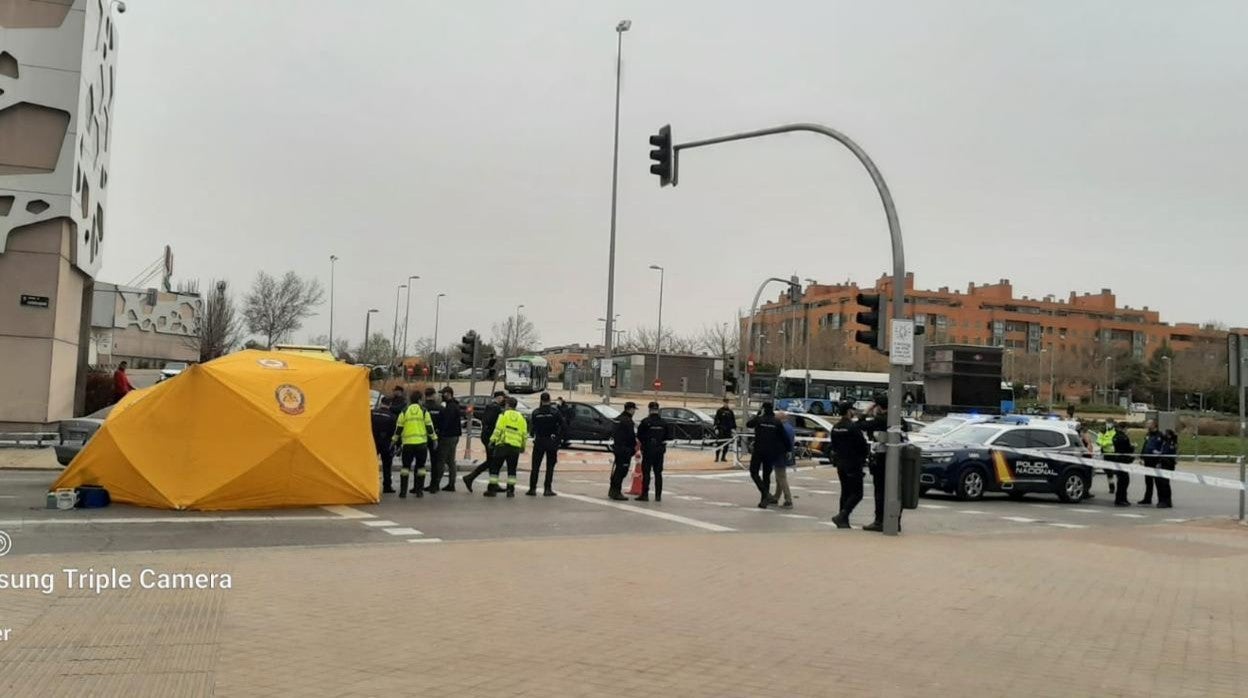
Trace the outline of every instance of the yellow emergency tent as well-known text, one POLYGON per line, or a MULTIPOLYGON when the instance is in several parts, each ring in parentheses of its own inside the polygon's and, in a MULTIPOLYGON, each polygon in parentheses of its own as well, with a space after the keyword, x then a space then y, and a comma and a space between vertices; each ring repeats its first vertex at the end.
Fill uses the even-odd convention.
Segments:
POLYGON ((247 350, 192 367, 171 379, 125 396, 52 488, 97 484, 107 488, 113 501, 157 508, 223 510, 370 503, 379 501, 379 477, 369 414, 367 369, 295 354, 247 350))

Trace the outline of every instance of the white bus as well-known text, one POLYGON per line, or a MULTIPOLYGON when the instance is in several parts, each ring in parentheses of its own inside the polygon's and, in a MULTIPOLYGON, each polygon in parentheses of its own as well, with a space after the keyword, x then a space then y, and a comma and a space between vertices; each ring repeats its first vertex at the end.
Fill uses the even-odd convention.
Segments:
POLYGON ((549 366, 547 360, 541 357, 533 356, 517 357, 505 360, 505 371, 504 386, 508 393, 534 393, 546 390, 548 383, 549 366))
POLYGON ((838 403, 846 400, 855 402, 872 400, 876 395, 887 391, 890 376, 886 373, 816 370, 809 370, 809 386, 807 380, 808 372, 800 369, 783 370, 777 378, 774 393, 774 401, 776 409, 794 412, 834 415, 838 413, 838 403))

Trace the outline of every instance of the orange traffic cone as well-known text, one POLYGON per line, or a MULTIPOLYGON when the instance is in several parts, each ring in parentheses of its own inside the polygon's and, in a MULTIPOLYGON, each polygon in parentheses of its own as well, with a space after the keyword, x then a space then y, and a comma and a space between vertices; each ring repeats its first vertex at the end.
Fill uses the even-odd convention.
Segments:
POLYGON ((642 468, 641 463, 640 450, 638 449, 635 455, 635 462, 630 489, 628 493, 631 496, 636 496, 642 494, 642 468))

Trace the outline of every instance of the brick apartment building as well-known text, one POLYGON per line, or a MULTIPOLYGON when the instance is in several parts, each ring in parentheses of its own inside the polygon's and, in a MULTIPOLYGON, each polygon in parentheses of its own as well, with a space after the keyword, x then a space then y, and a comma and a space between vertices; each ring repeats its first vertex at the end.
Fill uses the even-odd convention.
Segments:
POLYGON ((583 371, 581 375, 583 380, 587 380, 590 360, 603 355, 604 349, 601 345, 592 346, 588 345, 572 344, 544 348, 536 353, 548 361, 551 378, 558 378, 562 377, 565 365, 573 364, 583 371))
MULTIPOLYGON (((1225 356, 1226 331, 1189 323, 1169 324, 1161 322, 1158 311, 1119 305, 1109 288, 1094 294, 1071 294, 1067 297, 1016 298, 1008 278, 989 284, 970 283, 965 292, 944 287, 934 290, 916 290, 912 273, 905 278, 906 298, 917 324, 926 327, 927 341, 1006 347, 1006 377, 1039 386, 1041 398, 1048 398, 1050 381, 1067 400, 1084 396, 1102 387, 1117 361, 1121 365, 1131 358, 1144 363, 1165 345, 1178 354, 1193 349, 1209 349, 1208 357, 1225 356)), ((858 292, 878 292, 890 297, 894 279, 885 274, 867 289, 853 283, 809 285, 801 301, 793 304, 783 295, 759 309, 749 347, 764 362, 801 367, 809 350, 811 368, 846 368, 862 370, 886 370, 886 358, 853 341, 853 333, 862 328, 856 321, 858 292)))

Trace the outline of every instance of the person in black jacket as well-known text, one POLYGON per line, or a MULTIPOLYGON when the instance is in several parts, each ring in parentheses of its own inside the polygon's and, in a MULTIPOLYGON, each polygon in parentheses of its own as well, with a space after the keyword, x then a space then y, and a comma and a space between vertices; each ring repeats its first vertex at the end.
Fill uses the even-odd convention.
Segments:
MULTIPOLYGON (((436 433, 440 422, 443 405, 434 388, 426 386, 422 406, 429 415, 436 433)), ((429 484, 425 489, 426 492, 433 493, 440 491, 441 470, 437 458, 437 452, 433 450, 430 454, 431 466, 431 476, 429 484)))
POLYGON ((408 402, 404 388, 399 385, 394 386, 390 400, 390 411, 396 418, 406 410, 408 402))
POLYGON ((653 475, 655 486, 655 502, 661 502, 662 488, 662 476, 667 442, 672 438, 672 430, 670 424, 663 419, 659 412, 659 402, 650 402, 648 406, 648 416, 642 420, 637 430, 637 438, 640 443, 643 476, 641 496, 635 497, 636 501, 649 501, 650 483, 653 475))
MULTIPOLYGON (((1122 423, 1116 423, 1113 439, 1113 454, 1103 457, 1107 461, 1122 464, 1129 464, 1133 462, 1135 449, 1122 423)), ((1119 470, 1115 472, 1116 485, 1114 489, 1115 497, 1115 506, 1123 507, 1130 506, 1128 495, 1128 489, 1130 481, 1129 473, 1119 470)))
POLYGON ((381 460, 383 493, 394 493, 392 477, 393 447, 392 439, 396 429, 396 417, 392 412, 392 401, 390 397, 383 396, 378 407, 371 411, 371 425, 376 451, 381 460))
POLYGON ((723 398, 723 404, 716 412, 714 416, 714 425, 717 439, 726 440, 724 444, 715 450, 715 462, 726 462, 728 452, 733 446, 732 439, 737 426, 735 414, 731 408, 729 398, 723 398))
POLYGON ((636 409, 636 404, 630 401, 625 403, 624 411, 616 421, 613 437, 612 449, 614 456, 614 464, 610 478, 608 498, 619 501, 627 501, 627 497, 622 494, 622 484, 628 472, 629 463, 637 449, 637 441, 633 415, 636 409))
MULTIPOLYGON (((1172 430, 1165 430, 1162 439, 1162 457, 1158 466, 1162 470, 1175 471, 1178 448, 1178 435, 1172 430)), ((1157 508, 1173 508, 1171 482, 1168 478, 1157 478, 1156 485, 1158 497, 1157 508)))
POLYGON ((442 473, 447 473, 447 484, 441 487, 442 492, 456 492, 457 468, 455 457, 455 451, 462 433, 459 402, 455 399, 453 390, 449 385, 441 389, 443 404, 435 422, 435 427, 438 437, 438 445, 433 467, 434 475, 432 482, 435 488, 440 487, 442 473))
POLYGON ((838 513, 832 517, 832 522, 840 529, 851 528, 850 517, 855 507, 862 501, 864 492, 864 474, 863 469, 870 451, 870 447, 861 426, 854 421, 855 415, 852 402, 845 402, 840 406, 841 418, 834 426, 829 436, 832 459, 841 486, 840 505, 838 513))
POLYGON ((553 475, 565 427, 563 417, 559 409, 552 405, 550 393, 543 392, 540 397, 540 406, 530 415, 531 431, 534 437, 534 450, 532 458, 529 486, 526 496, 536 496, 536 490, 543 459, 547 462, 543 496, 556 496, 553 487, 553 475))
POLYGON ((494 393, 494 401, 486 407, 480 419, 481 423, 481 439, 485 452, 485 457, 482 461, 469 475, 464 477, 463 481, 468 491, 472 492, 472 482, 480 475, 488 470, 493 456, 493 447, 490 441, 507 395, 502 391, 498 391, 494 393))
MULTIPOLYGON (((888 400, 886 395, 880 395, 875 398, 875 404, 865 419, 859 420, 859 427, 868 438, 870 451, 868 467, 873 479, 874 511, 874 519, 872 523, 863 527, 863 531, 882 532, 883 527, 886 490, 885 486, 888 418, 888 400)), ((901 427, 903 432, 909 431, 908 425, 903 419, 901 427)), ((898 513, 898 525, 900 530, 901 509, 898 513)))
MULTIPOLYGON (((1146 433, 1145 440, 1140 450, 1140 459, 1143 466, 1155 469, 1159 467, 1162 461, 1167 459, 1158 457, 1163 451, 1164 444, 1163 435, 1159 429, 1155 420, 1148 420, 1146 424, 1146 433)), ((1138 504, 1144 506, 1151 506, 1155 481, 1160 480, 1151 476, 1145 476, 1145 494, 1138 504)))
POLYGON ((751 478, 762 495, 758 507, 765 509, 771 503, 770 484, 771 473, 775 463, 786 456, 787 448, 787 441, 783 425, 775 416, 773 403, 764 401, 761 406, 761 412, 747 422, 747 428, 754 429, 754 441, 751 455, 750 472, 751 478), (760 477, 760 466, 763 473, 760 477))

